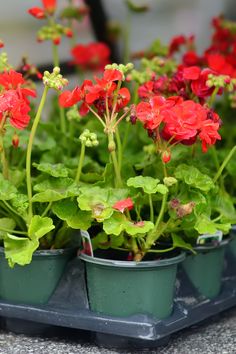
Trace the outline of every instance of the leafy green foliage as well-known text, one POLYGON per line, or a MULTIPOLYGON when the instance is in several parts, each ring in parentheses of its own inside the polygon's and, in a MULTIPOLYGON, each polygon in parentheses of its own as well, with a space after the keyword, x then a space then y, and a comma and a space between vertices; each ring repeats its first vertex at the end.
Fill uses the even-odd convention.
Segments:
POLYGON ((91 216, 91 212, 80 210, 78 207, 78 205, 75 200, 71 200, 65 199, 58 202, 54 203, 52 210, 60 219, 66 221, 67 225, 72 228, 75 229, 80 229, 87 230, 91 225, 92 220, 91 216))
POLYGON ((60 163, 60 164, 41 163, 40 164, 34 163, 33 163, 33 166, 37 168, 37 170, 41 171, 54 177, 68 177, 68 169, 60 163))
POLYGON ((34 188, 35 191, 39 192, 34 195, 32 199, 33 202, 52 202, 56 201, 70 197, 73 197, 79 195, 79 189, 73 179, 67 178, 50 178, 40 183, 35 185, 34 188))
POLYGON ((5 256, 8 260, 9 266, 12 267, 16 264, 15 263, 22 266, 30 263, 32 259, 32 256, 39 246, 39 239, 54 229, 53 220, 47 217, 42 217, 38 215, 34 215, 32 219, 28 231, 28 237, 19 237, 8 233, 4 239, 5 256))
POLYGON ((209 176, 202 173, 195 167, 184 164, 180 164, 176 169, 175 172, 175 177, 180 180, 184 181, 186 184, 202 191, 207 192, 215 188, 214 182, 213 181, 209 176))

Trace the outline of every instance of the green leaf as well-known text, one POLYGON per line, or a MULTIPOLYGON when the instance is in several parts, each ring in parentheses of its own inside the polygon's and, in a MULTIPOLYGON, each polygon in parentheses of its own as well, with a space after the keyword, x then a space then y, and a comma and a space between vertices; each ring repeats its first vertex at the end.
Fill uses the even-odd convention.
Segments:
POLYGON ((17 191, 16 187, 7 180, 4 178, 2 174, 0 174, 0 200, 4 200, 5 201, 10 200, 16 196, 17 191))
POLYGON ((79 209, 77 204, 76 201, 66 199, 63 200, 53 204, 52 210, 60 219, 66 221, 67 225, 72 228, 75 229, 80 229, 87 230, 91 225, 92 220, 91 216, 91 212, 84 211, 79 209))
POLYGON ((15 236, 8 233, 6 238, 5 236, 4 243, 5 257, 7 258, 8 262, 8 263, 11 268, 14 267, 15 263, 22 266, 29 264, 31 262, 34 251, 38 248, 39 244, 39 242, 35 239, 36 240, 31 240, 28 238, 15 236))
POLYGON ((158 184, 157 188, 157 192, 163 195, 167 194, 168 193, 168 189, 167 186, 166 186, 163 184, 158 184))
POLYGON ((216 223, 208 218, 208 217, 204 215, 200 215, 202 216, 198 217, 197 221, 194 227, 198 232, 200 234, 214 234, 215 232, 220 230, 221 231, 226 234, 227 233, 228 233, 231 228, 231 224, 229 223, 216 223))
POLYGON ((55 227, 51 218, 46 217, 42 217, 38 215, 34 215, 31 220, 28 231, 28 234, 31 240, 38 239, 40 238, 55 228, 55 227))
POLYGON ((198 189, 203 190, 201 191, 207 192, 215 188, 214 182, 213 181, 209 176, 202 173, 195 167, 184 164, 180 164, 176 169, 175 172, 175 177, 180 180, 184 181, 186 184, 198 189))
POLYGON ((23 194, 17 193, 11 200, 10 202, 13 207, 17 212, 20 215, 26 220, 28 215, 27 211, 29 206, 28 199, 27 195, 23 194))
POLYGON ((39 245, 39 239, 51 231, 54 227, 52 219, 46 217, 42 217, 36 214, 31 220, 29 227, 28 232, 29 237, 19 237, 8 233, 4 239, 4 243, 5 253, 7 259, 10 267, 13 267, 15 263, 23 266, 31 262, 33 253, 38 249, 39 245))
POLYGON ((54 177, 68 177, 68 169, 62 164, 61 163, 57 164, 52 164, 44 162, 45 163, 36 164, 38 163, 33 163, 33 166, 37 168, 37 170, 41 171, 54 177))
POLYGON ((138 188, 142 188, 145 193, 149 194, 153 194, 157 192, 158 190, 159 179, 155 179, 151 177, 147 176, 135 176, 137 177, 132 177, 127 180, 127 185, 130 187, 138 188))
POLYGON ((145 234, 154 228, 154 224, 152 222, 148 221, 143 221, 136 223, 129 221, 124 214, 120 213, 114 212, 112 216, 108 219, 104 221, 103 226, 104 231, 109 235, 116 235, 116 236, 120 235, 122 231, 126 231, 129 235, 134 236, 140 234, 145 234))
POLYGON ((6 236, 7 232, 6 231, 2 231, 2 229, 13 230, 15 229, 16 225, 15 220, 14 220, 10 218, 0 218, 0 239, 2 239, 6 236))
POLYGON ((148 221, 140 221, 142 222, 135 223, 131 222, 127 222, 125 226, 125 230, 129 235, 134 236, 140 234, 145 234, 152 230, 154 228, 154 224, 152 222, 148 221))
POLYGON ((92 211, 92 217, 96 219, 98 222, 102 222, 104 220, 109 218, 113 214, 114 210, 112 206, 118 201, 126 198, 128 191, 124 189, 106 188, 102 188, 98 186, 88 186, 80 188, 80 194, 77 199, 78 203, 80 209, 86 211, 92 211))
POLYGON ((177 248, 186 249, 192 251, 193 251, 193 246, 192 248, 191 244, 185 242, 180 236, 176 234, 173 234, 171 235, 173 243, 173 247, 177 248))
POLYGON ((120 213, 114 212, 112 216, 104 221, 103 224, 103 230, 109 235, 120 235, 123 230, 124 232, 126 221, 127 220, 124 214, 120 213))
POLYGON ((73 179, 67 178, 52 178, 47 180, 46 180, 34 186, 34 190, 40 192, 36 194, 35 194, 32 199, 33 202, 51 202, 56 201, 70 197, 77 196, 79 195, 79 189, 73 179))

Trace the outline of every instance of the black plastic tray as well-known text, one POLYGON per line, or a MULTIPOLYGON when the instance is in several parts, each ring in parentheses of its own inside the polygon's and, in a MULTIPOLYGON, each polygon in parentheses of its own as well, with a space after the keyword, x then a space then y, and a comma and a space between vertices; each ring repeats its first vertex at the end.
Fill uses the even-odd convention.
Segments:
POLYGON ((48 304, 41 306, 37 306, 0 302, 0 314, 2 325, 6 330, 31 335, 48 333, 48 329, 54 326, 58 326, 89 331, 93 334, 93 341, 97 344, 107 347, 126 348, 153 348, 165 344, 173 333, 198 323, 218 313, 236 305, 236 261, 228 252, 227 254, 221 292, 214 300, 209 300, 199 295, 180 268, 178 273, 177 284, 173 314, 168 318, 164 320, 159 320, 153 317, 143 314, 139 314, 125 318, 106 316, 90 311, 88 303, 83 263, 78 259, 73 260, 68 266, 64 275, 48 304))

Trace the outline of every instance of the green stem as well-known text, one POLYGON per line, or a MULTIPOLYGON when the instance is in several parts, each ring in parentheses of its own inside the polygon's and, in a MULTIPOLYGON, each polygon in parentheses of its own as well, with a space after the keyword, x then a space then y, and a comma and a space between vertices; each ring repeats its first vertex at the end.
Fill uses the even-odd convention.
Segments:
POLYGON ((59 57, 58 50, 58 46, 54 44, 52 44, 53 54, 53 63, 54 67, 59 67, 59 57))
POLYGON ((124 152, 127 144, 129 133, 130 128, 131 124, 127 123, 125 129, 123 140, 122 145, 122 149, 124 152))
POLYGON ((4 145, 3 136, 1 132, 0 135, 0 141, 1 157, 2 166, 3 176, 6 180, 7 179, 9 178, 8 163, 6 156, 4 145))
POLYGON ((49 202, 47 206, 41 216, 42 217, 46 216, 52 205, 52 201, 50 202, 49 202))
POLYGON ((213 104, 215 100, 215 98, 219 90, 218 86, 217 88, 216 86, 208 102, 209 107, 211 107, 213 104))
POLYGON ((224 160, 217 172, 213 180, 214 183, 216 183, 216 182, 221 175, 224 169, 232 157, 236 150, 236 144, 231 150, 224 160))
POLYGON ((31 159, 33 143, 37 128, 40 121, 41 116, 42 112, 46 99, 47 94, 49 87, 45 86, 41 100, 32 126, 30 134, 27 148, 26 159, 26 177, 27 191, 29 204, 28 215, 28 223, 30 223, 33 214, 32 201, 32 191, 31 170, 31 159))
POLYGON ((7 228, 2 227, 1 226, 0 231, 6 232, 12 234, 10 233, 22 235, 27 235, 27 232, 20 231, 7 229, 7 228))
POLYGON ((164 253, 170 251, 172 251, 175 247, 172 246, 172 247, 165 249, 161 250, 157 250, 151 249, 152 250, 147 250, 148 253, 164 253))
POLYGON ((79 162, 76 175, 75 181, 78 185, 80 178, 82 169, 84 161, 85 153, 85 145, 83 142, 81 146, 80 159, 79 157, 79 162))
POLYGON ((117 157, 115 151, 112 151, 111 154, 113 164, 116 177, 116 183, 117 187, 122 187, 122 183, 119 167, 117 157))
MULTIPOLYGON (((220 168, 220 164, 218 158, 216 149, 214 145, 213 145, 210 150, 212 155, 213 160, 215 164, 217 172, 220 168)), ((224 182, 221 174, 220 177, 220 184, 222 189, 224 189, 224 182)))
MULTIPOLYGON (((63 135, 63 137, 65 137, 66 131, 66 124, 65 113, 65 109, 63 107, 59 106, 60 123, 60 125, 61 131, 63 135)), ((61 93, 57 94, 60 95, 60 94, 61 93)))
POLYGON ((119 169, 121 172, 122 164, 122 160, 123 152, 122 145, 121 141, 118 127, 117 126, 115 134, 116 136, 117 145, 118 157, 118 161, 119 169))
POLYGON ((154 222, 154 216, 153 203, 151 194, 149 194, 149 199, 150 213, 150 218, 151 222, 154 222))

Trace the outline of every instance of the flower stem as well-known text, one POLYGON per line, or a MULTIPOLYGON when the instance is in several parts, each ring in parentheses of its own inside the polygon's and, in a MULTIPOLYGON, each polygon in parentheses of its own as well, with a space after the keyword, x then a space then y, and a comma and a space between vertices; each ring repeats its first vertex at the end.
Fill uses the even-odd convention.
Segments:
POLYGON ((84 160, 85 154, 85 144, 83 143, 82 142, 80 155, 79 162, 76 175, 75 181, 78 185, 80 179, 82 168, 84 160))
POLYGON ((49 87, 45 86, 41 100, 32 126, 30 134, 27 148, 26 159, 26 177, 27 191, 29 203, 28 214, 28 223, 30 223, 33 214, 32 205, 32 192, 31 171, 31 162, 32 148, 34 139, 38 125, 39 124, 42 112, 46 99, 47 94, 49 87))
POLYGON ((54 44, 52 44, 53 56, 53 63, 54 67, 58 67, 59 65, 59 57, 58 50, 58 46, 54 44))
POLYGON ((11 234, 12 233, 18 234, 21 235, 27 235, 27 232, 22 231, 12 230, 2 227, 1 226, 0 231, 6 232, 11 234))
POLYGON ((215 100, 215 98, 219 90, 219 87, 215 87, 215 88, 210 98, 208 104, 210 108, 213 104, 215 100))
POLYGON ((1 132, 0 135, 0 146, 2 167, 3 175, 4 178, 7 179, 9 178, 8 166, 8 162, 6 156, 4 145, 3 136, 1 132))
POLYGON ((224 160, 217 172, 213 180, 214 184, 216 182, 221 175, 224 169, 232 157, 233 155, 236 151, 236 144, 231 150, 224 160))
POLYGON ((122 185, 122 180, 121 178, 119 165, 116 154, 116 146, 114 140, 113 133, 108 133, 108 150, 110 153, 114 169, 115 173, 116 180, 115 178, 116 185, 117 187, 121 187, 122 185))
POLYGON ((47 206, 41 216, 43 217, 46 216, 52 205, 52 201, 50 202, 49 202, 47 206))
POLYGON ((151 194, 149 194, 149 199, 150 213, 150 218, 151 222, 154 222, 154 216, 153 203, 151 194))
POLYGON ((116 136, 117 145, 118 157, 118 163, 119 169, 121 172, 122 164, 122 160, 123 152, 122 145, 119 132, 119 131, 117 126, 115 134, 116 136))

